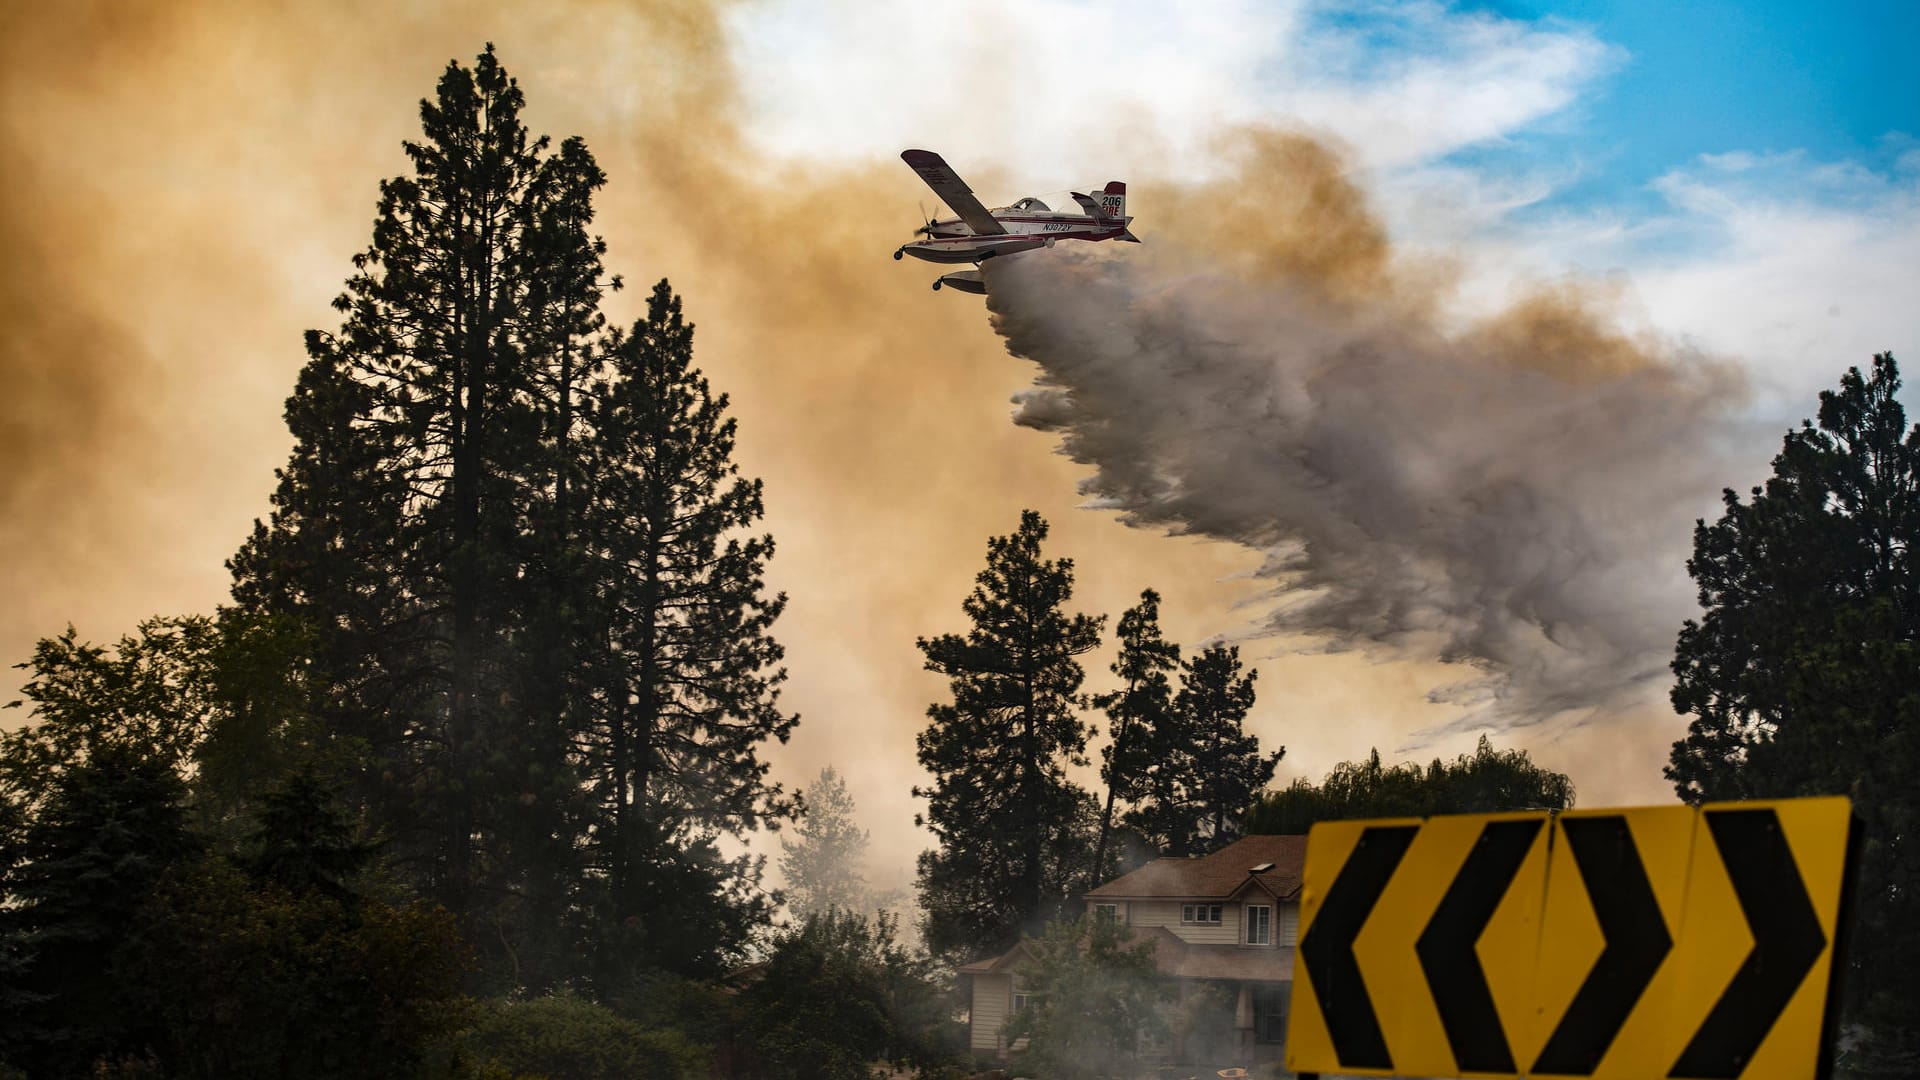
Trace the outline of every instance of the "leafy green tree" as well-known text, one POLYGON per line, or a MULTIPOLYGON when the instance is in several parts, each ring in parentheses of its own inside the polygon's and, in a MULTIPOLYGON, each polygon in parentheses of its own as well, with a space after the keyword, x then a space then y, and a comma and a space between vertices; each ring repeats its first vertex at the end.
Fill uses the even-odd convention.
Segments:
POLYGON ((284 616, 251 613, 229 607, 217 618, 218 640, 210 655, 216 706, 193 753, 194 769, 191 782, 196 827, 218 851, 237 852, 256 825, 255 817, 263 798, 283 786, 290 777, 303 773, 331 788, 354 776, 365 763, 364 745, 329 731, 318 716, 309 663, 316 637, 312 629, 284 616))
POLYGON ((216 619, 199 616, 149 619, 108 647, 80 640, 74 628, 37 643, 22 694, 32 705, 26 725, 0 735, 0 787, 29 817, 61 774, 104 746, 121 746, 161 758, 191 784, 194 828, 221 850, 238 850, 259 797, 301 768, 334 777, 349 772, 359 757, 354 746, 331 738, 314 720, 304 673, 307 632, 286 620, 229 610, 216 619))
POLYGON ((482 1068, 501 1069, 515 1076, 539 1077, 545 1080, 701 1080, 709 1075, 710 1052, 674 1031, 651 1030, 592 1001, 568 995, 554 995, 526 1000, 491 999, 480 1002, 460 1044, 466 1058, 482 1068))
POLYGON ((864 912, 869 898, 863 869, 870 835, 855 824, 855 805, 836 769, 827 765, 806 793, 806 813, 796 828, 794 841, 782 840, 781 870, 785 879, 789 908, 802 919, 835 910, 864 912))
POLYGON ((1920 802, 1914 778, 1920 767, 1920 575, 1913 560, 1920 531, 1920 425, 1909 427, 1896 395, 1901 381, 1892 355, 1875 355, 1870 374, 1850 368, 1837 391, 1821 392, 1818 418, 1787 434, 1768 481, 1745 501, 1728 489, 1719 521, 1696 525, 1694 554, 1688 563, 1705 613, 1680 630, 1674 662, 1674 708, 1693 717, 1686 736, 1674 744, 1666 774, 1686 801, 1834 794, 1850 794, 1863 829, 1853 940, 1873 944, 1848 956, 1846 1003, 1860 1040, 1853 1067, 1878 1075, 1912 1075, 1920 1066, 1920 1043, 1909 1021, 1920 1012, 1920 802))
POLYGON ((1101 776, 1107 787, 1088 884, 1090 889, 1111 875, 1107 856, 1117 800, 1128 805, 1147 797, 1152 789, 1147 784, 1156 764, 1170 750, 1173 707, 1169 673, 1179 665, 1179 647, 1163 639, 1158 622, 1159 594, 1149 589, 1143 590, 1139 604, 1123 613, 1118 624, 1119 655, 1110 670, 1123 681, 1120 689, 1094 698, 1094 704, 1109 716, 1109 743, 1102 751, 1101 776))
POLYGON ((32 704, 26 725, 0 734, 0 789, 30 818, 69 771, 83 766, 96 754, 113 747, 153 760, 183 776, 190 770, 201 740, 221 710, 222 702, 215 659, 221 647, 219 630, 210 618, 150 618, 110 648, 81 641, 71 625, 61 636, 38 640, 32 660, 19 666, 32 672, 22 692, 32 704))
MULTIPOLYGON (((785 594, 768 595, 763 575, 774 548, 771 536, 745 534, 763 516, 762 483, 741 477, 732 457, 736 424, 726 413, 728 396, 715 393, 692 361, 693 326, 683 319, 680 299, 663 279, 651 292, 646 316, 611 344, 612 376, 595 395, 596 454, 586 523, 606 647, 593 654, 605 688, 585 737, 594 852, 607 884, 603 922, 656 922, 654 940, 685 933, 660 905, 674 903, 648 873, 695 850, 712 852, 721 836, 738 836, 794 817, 796 804, 768 774, 759 750, 767 740, 786 741, 799 719, 778 707, 784 650, 770 633, 786 602, 785 594)), ((753 896, 762 863, 747 856, 722 863, 701 856, 696 862, 720 875, 703 894, 749 904, 744 921, 762 919, 765 904, 753 896)), ((708 941, 716 960, 735 951, 745 938, 737 933, 708 941)))
POLYGON ((274 497, 274 512, 233 559, 236 599, 248 611, 278 614, 318 629, 313 666, 322 713, 332 730, 362 740, 373 758, 359 797, 394 844, 398 865, 458 913, 495 925, 480 935, 503 963, 515 938, 558 921, 576 850, 567 821, 580 785, 571 765, 570 689, 541 667, 555 663, 558 619, 581 591, 570 579, 575 425, 596 365, 584 336, 596 329, 600 243, 586 236, 591 193, 605 181, 580 143, 571 140, 554 155, 519 120, 525 98, 488 47, 471 69, 450 63, 421 114, 424 139, 405 144, 414 172, 384 183, 372 239, 335 306, 345 315, 339 332, 307 334, 308 361, 286 413, 296 445, 274 497))
POLYGON ((777 936, 760 977, 743 994, 756 1060, 753 1074, 777 1080, 867 1080, 875 1062, 922 1069, 954 1059, 960 1042, 947 997, 933 978, 930 960, 912 955, 899 944, 896 920, 882 912, 870 918, 842 909, 832 908, 777 936))
POLYGON ((304 1078, 420 1075, 460 1020, 465 1000, 458 991, 467 960, 454 920, 443 909, 420 902, 396 907, 377 900, 343 897, 318 882, 303 890, 246 876, 228 859, 206 858, 176 867, 141 909, 132 940, 118 959, 114 974, 136 1014, 153 1018, 145 1048, 166 1076, 195 1080, 239 1076, 304 1078))
POLYGON ((1111 919, 1082 918, 1052 922, 1043 937, 1028 944, 1034 958, 1021 972, 1031 1004, 1008 1020, 1004 1035, 1011 1041, 1026 1036, 1030 1041, 1021 1064, 1042 1075, 1068 1080, 1137 1074, 1141 1042, 1162 1042, 1169 1036, 1173 983, 1157 972, 1152 941, 1132 942, 1129 928, 1111 919))
POLYGON ((1574 788, 1567 776, 1533 764, 1524 750, 1497 751, 1483 734, 1473 755, 1461 755, 1450 763, 1435 759, 1425 768, 1411 762, 1386 767, 1375 748, 1363 762, 1342 762, 1317 786, 1304 779, 1261 796, 1247 813, 1243 828, 1247 834, 1303 834, 1317 821, 1456 813, 1479 813, 1531 809, 1568 809, 1574 805, 1574 788))
POLYGON ((949 677, 953 702, 929 707, 930 725, 918 736, 918 759, 934 779, 931 787, 914 789, 929 805, 923 820, 940 844, 920 857, 918 882, 929 948, 956 957, 1010 944, 1025 927, 1052 916, 1069 891, 1084 881, 1086 861, 1069 850, 1080 843, 1088 795, 1066 775, 1067 765, 1084 765, 1090 727, 1080 720, 1082 668, 1075 658, 1097 647, 1103 619, 1064 611, 1074 585, 1071 559, 1043 560, 1040 550, 1049 528, 1039 514, 1025 510, 1016 533, 989 539, 987 564, 962 607, 971 624, 967 634, 918 639, 927 669, 949 677))

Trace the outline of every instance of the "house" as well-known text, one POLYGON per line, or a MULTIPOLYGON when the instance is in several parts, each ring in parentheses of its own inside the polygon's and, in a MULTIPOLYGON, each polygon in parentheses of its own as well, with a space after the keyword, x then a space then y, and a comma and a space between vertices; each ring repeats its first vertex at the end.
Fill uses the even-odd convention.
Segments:
MULTIPOLYGON (((1174 1059, 1225 1053, 1245 1064, 1282 1059, 1297 935, 1299 903, 1307 837, 1299 835, 1247 836, 1209 855, 1195 858, 1161 858, 1083 894, 1089 915, 1109 917, 1131 928, 1135 939, 1152 942, 1156 968, 1176 985, 1181 1003, 1206 993, 1219 1010, 1209 1047, 1175 1045, 1166 1049, 1174 1059)), ((1020 971, 1029 954, 1025 942, 1002 954, 962 966, 958 973, 971 980, 971 1049, 979 1056, 1004 1057, 1010 1048, 1001 1031, 1009 1017, 1028 1003, 1020 971)))

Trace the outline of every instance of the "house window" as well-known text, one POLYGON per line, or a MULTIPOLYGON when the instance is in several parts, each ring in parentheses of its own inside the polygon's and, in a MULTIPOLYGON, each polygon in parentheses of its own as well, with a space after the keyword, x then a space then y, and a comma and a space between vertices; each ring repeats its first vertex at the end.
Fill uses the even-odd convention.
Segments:
POLYGON ((1116 922, 1120 921, 1119 909, 1117 904, 1095 904, 1093 910, 1096 918, 1116 922))
POLYGON ((1252 999, 1255 1042, 1266 1044, 1279 1044, 1285 1041, 1286 1026, 1291 984, 1287 983, 1272 984, 1255 984, 1252 991, 1252 999))
POLYGON ((1013 1011, 1017 1013, 1028 1009, 1032 1004, 1033 996, 1023 991, 1016 991, 1013 995, 1013 1011))
POLYGON ((1222 904, 1184 904, 1182 910, 1182 923, 1190 925, 1219 925, 1222 921, 1222 904))
POLYGON ((1265 905, 1249 905, 1246 909, 1246 943, 1250 945, 1270 945, 1272 941, 1272 907, 1265 905))

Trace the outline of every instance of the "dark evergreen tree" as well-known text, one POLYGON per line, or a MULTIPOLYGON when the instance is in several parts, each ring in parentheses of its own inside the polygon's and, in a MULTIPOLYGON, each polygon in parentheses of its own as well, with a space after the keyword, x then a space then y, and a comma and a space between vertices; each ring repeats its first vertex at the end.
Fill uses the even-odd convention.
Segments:
POLYGON ((1167 852, 1171 855, 1195 854, 1220 848, 1237 836, 1240 820, 1257 795, 1265 789, 1285 751, 1284 747, 1262 755, 1256 736, 1244 730, 1244 722, 1255 701, 1256 670, 1242 673, 1238 647, 1215 645, 1184 664, 1181 688, 1174 707, 1186 745, 1174 759, 1184 768, 1185 812, 1176 831, 1169 831, 1167 852))
POLYGON ((1244 721, 1255 700, 1255 671, 1243 674, 1237 647, 1213 646, 1181 664, 1181 690, 1166 707, 1165 719, 1152 729, 1149 741, 1139 749, 1142 767, 1134 782, 1136 803, 1122 820, 1163 855, 1178 857, 1200 854, 1226 844, 1237 834, 1238 820, 1271 778, 1285 748, 1262 755, 1256 736, 1244 731, 1244 721))
POLYGON ((1728 489, 1719 521, 1698 524, 1688 570, 1698 585, 1703 617, 1687 621, 1677 640, 1675 710, 1692 715, 1687 736, 1674 744, 1667 775, 1686 801, 1830 794, 1850 794, 1864 830, 1853 941, 1872 944, 1849 955, 1845 1000, 1860 1043, 1851 1065, 1864 1073, 1907 1076, 1920 1069, 1920 1044, 1910 1020, 1920 1013, 1920 715, 1920 436, 1895 397, 1901 383, 1892 355, 1877 355, 1869 375, 1850 368, 1838 390, 1821 393, 1818 419, 1788 433, 1764 488, 1753 488, 1747 502, 1728 489))
POLYGON ((1179 647, 1162 638, 1158 621, 1159 594, 1151 589, 1143 590, 1139 604, 1122 614, 1116 631, 1121 651, 1110 670, 1123 681, 1120 689, 1094 698, 1094 704, 1109 716, 1109 744, 1103 748, 1101 776, 1107 787, 1088 884, 1089 889, 1111 876, 1112 869, 1108 858, 1116 801, 1128 806, 1149 795, 1148 779, 1157 760, 1170 749, 1167 745, 1173 711, 1172 689, 1168 674, 1179 666, 1179 647))
POLYGON ((1068 764, 1085 765, 1085 746, 1092 729, 1079 718, 1083 670, 1075 658, 1097 647, 1103 619, 1065 611, 1073 586, 1072 560, 1041 558, 1048 524, 1034 511, 1024 511, 1017 533, 989 539, 987 564, 962 608, 971 624, 966 634, 919 639, 927 669, 949 677, 953 701, 929 707, 930 724, 918 737, 918 760, 933 778, 932 786, 914 791, 930 803, 922 822, 932 828, 940 847, 920 856, 918 884, 928 947, 947 956, 963 956, 1010 943, 1025 929, 1037 929, 1086 878, 1085 832, 1091 800, 1066 774, 1068 764))
MULTIPOLYGON (((596 393, 591 502, 584 523, 606 646, 593 655, 603 690, 586 739, 593 806, 592 843, 606 886, 602 922, 637 927, 644 940, 679 950, 694 945, 672 911, 683 899, 665 896, 652 876, 669 864, 709 882, 699 893, 732 904, 748 903, 762 866, 755 856, 723 861, 712 857, 717 840, 793 817, 796 801, 769 780, 759 749, 768 738, 785 742, 799 719, 779 709, 783 649, 769 632, 787 602, 784 594, 768 596, 763 571, 774 550, 771 536, 745 534, 763 515, 761 483, 741 477, 731 457, 736 431, 725 394, 715 394, 692 360, 693 332, 667 282, 659 282, 649 300, 647 315, 611 346, 612 376, 596 393)), ((741 923, 760 914, 761 901, 754 899, 727 924, 735 930, 703 941, 712 964, 742 944, 741 923)))
POLYGON ((359 835, 355 822, 335 804, 334 791, 309 771, 302 770, 263 797, 247 863, 249 873, 295 893, 316 891, 341 902, 356 896, 351 882, 377 855, 378 846, 359 835))
POLYGON ((0 1060, 35 1076, 83 1076, 92 1074, 95 1062, 141 1056, 156 1035, 151 1015, 133 1007, 132 988, 116 976, 125 950, 137 946, 136 915, 170 867, 190 859, 197 846, 187 827, 186 788, 166 754, 145 753, 124 741, 99 744, 83 757, 64 762, 18 837, 0 892, 8 901, 0 907, 1 999, 10 1004, 6 1022, 0 1025, 0 1060))
MULTIPOLYGON (((289 616, 315 628, 316 695, 330 729, 364 742, 370 756, 358 794, 412 879, 462 915, 491 925, 474 940, 496 944, 494 970, 515 965, 528 930, 557 926, 574 871, 578 778, 570 757, 581 691, 569 684, 568 622, 582 611, 577 512, 581 405, 598 363, 586 337, 596 331, 600 243, 587 235, 591 195, 605 180, 577 139, 553 154, 520 123, 523 95, 489 48, 470 69, 451 63, 421 113, 425 138, 405 145, 414 174, 384 182, 373 237, 336 305, 346 316, 338 334, 308 333, 309 361, 286 411, 297 444, 274 496, 274 513, 234 558, 235 597, 246 610, 289 616)), ((518 973, 535 984, 555 977, 550 969, 518 973)))

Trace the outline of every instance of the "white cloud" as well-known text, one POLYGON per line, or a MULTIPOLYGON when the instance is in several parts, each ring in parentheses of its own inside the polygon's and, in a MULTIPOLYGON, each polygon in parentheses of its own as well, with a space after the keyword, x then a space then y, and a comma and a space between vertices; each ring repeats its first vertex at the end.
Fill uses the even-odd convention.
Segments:
POLYGON ((730 24, 736 64, 747 90, 749 131, 770 153, 806 159, 874 159, 911 145, 935 146, 954 161, 997 167, 1014 183, 1074 182, 1114 165, 1153 166, 1164 176, 1205 177, 1214 166, 1208 147, 1219 132, 1252 122, 1308 127, 1333 135, 1366 166, 1397 166, 1510 135, 1567 107, 1582 86, 1618 63, 1620 53, 1582 30, 1455 13, 1427 1, 1337 9, 1301 3, 1096 4, 1071 0, 981 0, 959 10, 853 1, 829 4, 777 0, 736 10, 730 24), (1347 27, 1364 18, 1365 35, 1347 27))
MULTIPOLYGON (((1876 351, 1911 355, 1920 335, 1920 205, 1920 170, 1900 160, 1886 173, 1849 161, 1816 161, 1799 152, 1767 155, 1742 152, 1703 156, 1658 178, 1650 187, 1658 200, 1646 211, 1599 204, 1544 213, 1538 209, 1561 180, 1551 173, 1491 174, 1446 165, 1418 168, 1383 177, 1378 189, 1397 237, 1417 248, 1446 254, 1462 265, 1467 310, 1486 311, 1527 283, 1571 274, 1616 285, 1623 321, 1739 363, 1751 376, 1752 414, 1772 428, 1811 414, 1818 390, 1833 386, 1846 366, 1865 364, 1876 351)), ((1756 453, 1764 461, 1776 431, 1756 453)))

